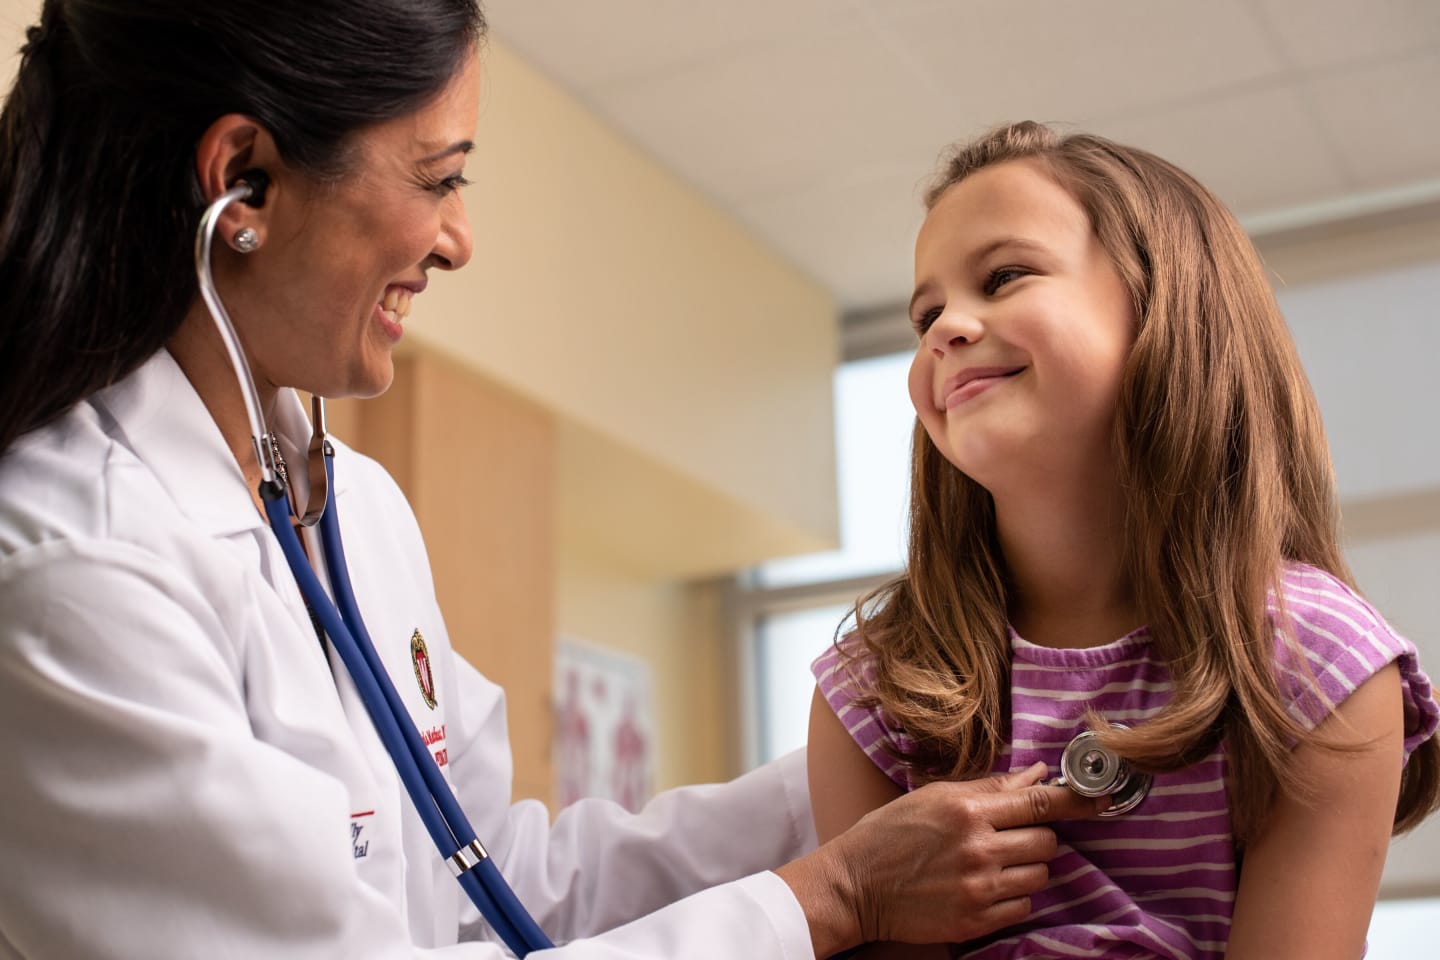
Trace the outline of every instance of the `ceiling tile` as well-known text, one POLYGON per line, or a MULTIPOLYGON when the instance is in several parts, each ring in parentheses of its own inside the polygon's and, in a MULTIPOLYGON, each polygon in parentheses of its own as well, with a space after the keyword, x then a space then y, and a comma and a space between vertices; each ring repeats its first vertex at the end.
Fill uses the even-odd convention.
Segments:
POLYGON ((1440 95, 1440 54, 1430 53, 1413 59, 1355 69, 1332 71, 1309 82, 1306 88, 1316 105, 1320 123, 1354 179, 1354 186, 1369 190, 1423 180, 1440 179, 1440 113, 1435 104, 1440 95))
POLYGON ((524 58, 587 102, 595 89, 614 83, 663 76, 699 62, 757 44, 772 44, 784 37, 803 33, 835 18, 831 0, 727 0, 723 3, 680 3, 651 0, 610 0, 604 4, 568 0, 485 0, 484 11, 493 33, 524 58))
POLYGON ((1187 170, 1216 192, 1237 215, 1267 212, 1335 196, 1346 189, 1344 174, 1313 122, 1303 99, 1294 87, 1284 86, 1272 89, 1221 96, 1179 107, 1094 124, 1092 130, 1119 141, 1148 149, 1187 170))
POLYGON ((922 150, 932 154, 938 146, 933 125, 939 112, 935 100, 916 88, 914 77, 861 26, 820 28, 782 45, 747 50, 742 54, 669 76, 664 83, 638 82, 608 88, 598 96, 598 107, 623 131, 710 194, 727 202, 744 202, 781 189, 804 189, 839 170, 873 167, 922 150))
POLYGON ((1219 0, 1203 4, 1159 4, 1143 0, 1114 0, 1103 7, 1108 16, 1098 16, 1095 5, 1063 0, 1037 0, 1021 7, 1005 0, 984 0, 888 18, 888 26, 945 96, 951 120, 974 127, 1021 119, 1087 123, 1157 104, 1182 100, 1280 75, 1286 69, 1253 11, 1238 0, 1219 0))
POLYGON ((1440 4, 1432 0, 1260 0, 1260 7, 1283 54, 1292 65, 1308 69, 1323 68, 1351 62, 1405 54, 1440 44, 1440 4))
POLYGON ((913 252, 915 238, 924 215, 922 193, 930 168, 919 164, 848 182, 833 181, 803 192, 743 206, 736 211, 742 220, 800 268, 832 291, 846 310, 884 306, 908 301, 913 283, 913 252))

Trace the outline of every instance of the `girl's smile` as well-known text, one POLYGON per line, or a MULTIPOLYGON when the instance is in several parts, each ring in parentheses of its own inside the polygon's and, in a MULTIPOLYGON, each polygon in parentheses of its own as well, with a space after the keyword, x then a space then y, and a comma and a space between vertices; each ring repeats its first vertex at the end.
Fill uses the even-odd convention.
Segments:
POLYGON ((1079 204, 1040 164, 1014 160, 984 169, 948 189, 935 203, 916 240, 916 290, 911 309, 919 338, 910 376, 911 401, 933 444, 953 465, 993 492, 1018 482, 1032 483, 1035 477, 1093 476, 1094 460, 1108 457, 1117 399, 1136 326, 1129 292, 1079 204))

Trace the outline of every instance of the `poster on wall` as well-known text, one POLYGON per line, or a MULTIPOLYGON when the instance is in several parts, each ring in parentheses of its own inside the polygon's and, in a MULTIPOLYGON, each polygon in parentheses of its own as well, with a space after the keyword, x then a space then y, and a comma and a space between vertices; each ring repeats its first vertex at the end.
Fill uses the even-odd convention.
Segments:
POLYGON ((641 659, 562 636, 557 640, 554 663, 553 700, 555 714, 554 733, 554 763, 557 807, 584 797, 605 797, 616 801, 629 810, 638 810, 653 794, 655 746, 650 666, 641 659))

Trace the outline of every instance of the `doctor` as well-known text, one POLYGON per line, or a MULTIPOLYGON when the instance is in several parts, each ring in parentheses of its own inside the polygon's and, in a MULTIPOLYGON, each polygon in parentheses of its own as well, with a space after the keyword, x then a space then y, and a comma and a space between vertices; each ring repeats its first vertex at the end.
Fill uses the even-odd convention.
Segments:
MULTIPOLYGON (((504 953, 430 845, 331 645, 316 631, 254 496, 260 474, 235 377, 198 294, 190 258, 200 211, 251 169, 270 179, 262 205, 231 204, 219 219, 213 268, 302 504, 310 428, 292 387, 331 397, 377 395, 390 384, 392 352, 429 270, 463 267, 472 249, 459 189, 477 115, 482 18, 472 0, 45 0, 0 126, 0 957, 499 957, 504 953)), ((812 958, 870 940, 959 941, 1021 919, 1055 846, 1044 820, 1093 814, 1094 804, 1025 776, 921 789, 815 851, 799 754, 726 785, 673 790, 633 817, 610 803, 580 802, 551 822, 538 802, 509 805, 511 766, 501 692, 451 651, 416 524, 397 487, 376 463, 340 445, 336 455, 337 497, 356 592, 381 656, 495 861, 559 948, 537 958, 812 958), (422 644, 431 683, 415 682, 415 645, 422 644)))

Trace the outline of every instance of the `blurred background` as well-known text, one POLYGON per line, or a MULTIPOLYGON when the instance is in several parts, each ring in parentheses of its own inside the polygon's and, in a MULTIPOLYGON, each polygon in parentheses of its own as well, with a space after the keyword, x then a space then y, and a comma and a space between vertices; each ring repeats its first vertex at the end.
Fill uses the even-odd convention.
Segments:
MULTIPOLYGON (((718 4, 654 0, 490 0, 478 147, 467 169, 476 254, 466 272, 436 278, 413 312, 390 394, 333 411, 335 431, 383 460, 407 491, 426 533, 442 604, 458 649, 509 690, 519 794, 554 800, 601 792, 635 804, 658 787, 728 777, 804 743, 811 661, 830 641, 847 603, 897 570, 902 558, 910 409, 902 382, 913 346, 905 313, 921 190, 945 145, 1011 119, 1039 119, 1145 146, 1198 175, 1235 210, 1262 252, 1327 420, 1343 503, 1347 554, 1364 591, 1440 674, 1440 327, 1432 320, 1440 292, 1440 9, 1436 0, 1092 0, 733 0, 718 4)), ((1433 821, 1392 848, 1369 956, 1417 957, 1440 924, 1440 823, 1433 821)), ((14 52, 37 4, 0 0, 0 33, 14 52)))

